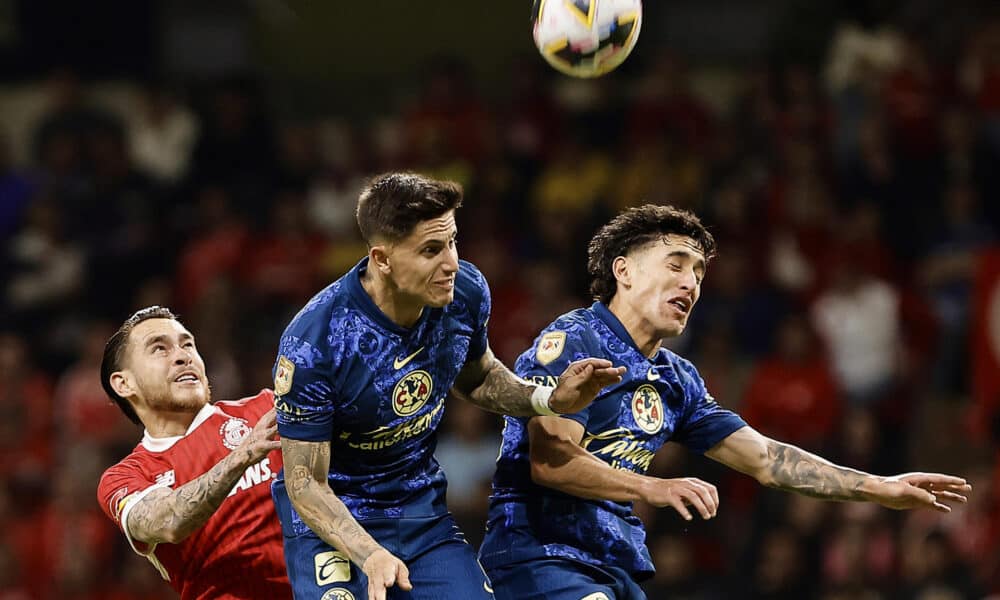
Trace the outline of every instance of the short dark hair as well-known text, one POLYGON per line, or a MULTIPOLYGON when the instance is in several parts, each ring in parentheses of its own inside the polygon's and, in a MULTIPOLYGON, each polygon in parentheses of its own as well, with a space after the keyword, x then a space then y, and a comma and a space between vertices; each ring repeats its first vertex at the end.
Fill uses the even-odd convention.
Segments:
POLYGON ((115 392, 110 383, 111 374, 121 369, 128 343, 129 335, 138 324, 146 320, 159 318, 174 320, 178 320, 176 315, 168 308, 159 306, 150 306, 136 312, 123 322, 117 331, 110 337, 105 346, 101 364, 101 384, 106 393, 132 422, 138 425, 142 424, 136 412, 127 399, 122 397, 115 392))
POLYGON ((672 234, 691 238, 703 253, 707 262, 716 256, 716 243, 710 232, 703 226, 698 217, 689 211, 669 206, 648 204, 627 209, 601 228, 590 241, 588 248, 588 272, 591 277, 590 291, 593 298, 606 304, 614 297, 618 284, 611 267, 618 256, 626 256, 633 250, 672 234))
POLYGON ((449 211, 462 206, 463 190, 460 184, 450 181, 440 181, 414 173, 404 172, 394 172, 375 176, 366 185, 358 199, 356 215, 361 234, 367 244, 371 246, 377 237, 390 242, 399 241, 408 235, 419 222, 439 217, 449 211))

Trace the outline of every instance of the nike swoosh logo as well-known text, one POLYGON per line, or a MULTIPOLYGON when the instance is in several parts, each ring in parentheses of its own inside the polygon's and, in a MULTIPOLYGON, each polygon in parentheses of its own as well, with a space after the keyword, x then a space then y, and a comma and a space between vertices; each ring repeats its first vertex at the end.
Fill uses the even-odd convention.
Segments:
POLYGON ((407 364, 414 358, 422 351, 423 351, 424 347, 420 347, 419 349, 410 355, 402 359, 395 358, 393 363, 394 369, 399 370, 407 364))
POLYGON ((494 591, 492 588, 487 582, 483 582, 483 586, 485 591, 493 595, 494 591))
POLYGON ((647 372, 646 376, 648 381, 657 381, 660 377, 659 373, 655 369, 651 367, 647 372))

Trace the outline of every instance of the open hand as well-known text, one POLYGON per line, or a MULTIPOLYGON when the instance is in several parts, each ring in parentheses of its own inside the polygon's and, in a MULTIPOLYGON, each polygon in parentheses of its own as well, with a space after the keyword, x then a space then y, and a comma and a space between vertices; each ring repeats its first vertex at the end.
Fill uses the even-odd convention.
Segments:
POLYGON ((590 404, 604 387, 620 382, 626 371, 626 367, 613 367, 610 361, 602 359, 587 358, 570 363, 559 379, 558 383, 549 400, 549 404, 552 410, 562 414, 570 414, 578 412, 590 404))
POLYGON ((276 415, 275 409, 272 407, 269 411, 262 415, 249 434, 240 442, 240 447, 249 453, 250 459, 250 464, 255 464, 274 450, 281 449, 280 441, 276 439, 277 432, 276 415))
POLYGON ((965 503, 973 487, 961 478, 937 473, 909 473, 890 477, 883 477, 870 493, 871 500, 886 507, 899 510, 918 508, 929 508, 941 512, 951 512, 951 507, 944 502, 957 503, 965 503))

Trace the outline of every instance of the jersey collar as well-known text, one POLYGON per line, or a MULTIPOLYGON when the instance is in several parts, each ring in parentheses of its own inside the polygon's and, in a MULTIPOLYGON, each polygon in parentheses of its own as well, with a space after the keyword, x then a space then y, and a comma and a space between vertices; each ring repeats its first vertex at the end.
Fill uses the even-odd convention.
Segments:
POLYGON ((217 409, 214 404, 206 404, 196 415, 186 431, 183 435, 157 438, 152 436, 145 429, 141 443, 145 449, 154 452, 163 452, 169 449, 177 442, 188 435, 215 413, 217 409))
POLYGON ((363 312, 381 327, 392 333, 402 336, 406 335, 409 331, 415 330, 428 312, 426 306, 417 322, 412 328, 405 328, 392 321, 377 305, 361 284, 361 277, 367 268, 369 259, 366 255, 348 274, 347 279, 349 294, 363 312))
POLYGON ((640 356, 653 363, 657 363, 659 358, 664 354, 662 345, 652 357, 646 357, 641 351, 625 327, 621 322, 610 310, 606 305, 599 301, 591 305, 590 310, 619 338, 635 350, 640 356))

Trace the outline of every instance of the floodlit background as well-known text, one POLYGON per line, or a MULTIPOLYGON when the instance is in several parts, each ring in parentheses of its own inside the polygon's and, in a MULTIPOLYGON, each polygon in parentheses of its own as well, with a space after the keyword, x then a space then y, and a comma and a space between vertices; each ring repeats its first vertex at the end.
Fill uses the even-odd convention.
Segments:
MULTIPOLYGON (((868 505, 825 503, 762 489, 750 480, 669 444, 652 468, 660 476, 698 476, 720 486, 719 518, 687 524, 671 511, 640 506, 659 573, 646 585, 650 598, 853 598, 958 599, 1000 594, 1000 468, 1000 295, 1000 9, 987 1, 648 0, 639 44, 623 68, 597 81, 573 81, 552 71, 533 50, 527 0, 221 1, 217 2, 0 0, 0 415, 0 598, 154 599, 173 596, 151 566, 132 552, 95 503, 101 471, 126 454, 142 435, 104 396, 97 375, 105 339, 132 310, 154 303, 172 306, 198 338, 216 398, 237 398, 268 386, 278 334, 302 303, 364 255, 351 213, 363 178, 388 169, 410 169, 464 183, 468 199, 459 214, 461 256, 481 266, 492 286, 491 345, 508 365, 556 315, 588 302, 584 246, 596 227, 624 207, 651 201, 694 209, 710 226, 721 246, 687 333, 669 345, 699 366, 715 397, 764 433, 805 447, 844 464, 882 474, 937 469, 970 478, 975 487, 970 504, 948 515, 894 512, 868 505)), ((450 477, 449 502, 474 545, 480 541, 501 420, 454 400, 440 434, 438 456, 450 477)))

